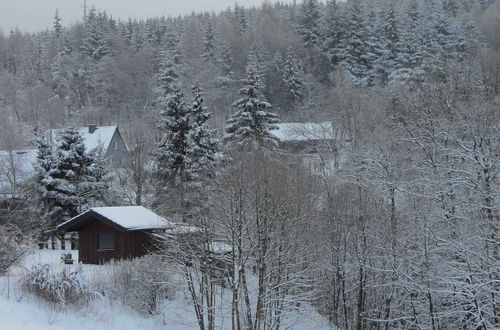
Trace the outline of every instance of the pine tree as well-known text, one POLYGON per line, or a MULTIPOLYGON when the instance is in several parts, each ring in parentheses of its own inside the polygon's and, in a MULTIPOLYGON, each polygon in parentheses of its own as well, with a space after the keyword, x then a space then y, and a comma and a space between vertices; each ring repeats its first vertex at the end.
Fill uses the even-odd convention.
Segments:
POLYGON ((241 6, 241 7, 236 4, 235 5, 234 12, 235 18, 237 22, 239 25, 240 34, 244 34, 247 30, 248 28, 248 24, 245 7, 241 6))
POLYGON ((62 30, 62 25, 60 24, 61 20, 58 13, 58 10, 56 10, 54 18, 54 22, 53 27, 56 38, 59 38, 62 34, 63 28, 62 30))
POLYGON ((208 20, 206 24, 206 26, 204 36, 204 49, 202 55, 203 60, 208 61, 212 60, 215 54, 215 33, 213 29, 212 23, 208 20))
POLYGON ((155 76, 157 84, 155 89, 156 97, 156 102, 160 109, 160 115, 157 126, 160 131, 161 135, 156 157, 157 159, 157 174, 160 180, 160 190, 165 189, 169 186, 177 186, 187 180, 187 166, 188 162, 187 155, 189 123, 189 112, 185 104, 184 95, 177 85, 177 80, 179 76, 175 50, 170 49, 166 49, 160 52, 159 67, 157 74, 155 76))
POLYGON ((259 74, 256 72, 254 67, 251 67, 240 91, 242 98, 232 104, 239 109, 226 122, 224 141, 231 147, 246 149, 254 149, 260 147, 275 147, 277 143, 276 139, 269 131, 277 128, 275 124, 279 122, 278 115, 267 111, 267 109, 271 108, 271 104, 266 101, 260 88, 259 74))
POLYGON ((355 84, 362 85, 367 85, 367 77, 369 76, 370 66, 365 55, 366 55, 369 49, 367 40, 368 34, 365 21, 363 16, 363 12, 359 0, 351 0, 348 4, 346 16, 346 20, 344 30, 346 35, 342 39, 339 46, 338 56, 341 60, 340 63, 344 69, 352 75, 355 84))
POLYGON ((72 76, 71 69, 71 59, 70 55, 72 51, 72 47, 67 35, 60 24, 61 20, 58 15, 58 12, 56 11, 54 23, 54 27, 56 42, 56 53, 50 65, 50 72, 52 76, 54 91, 59 98, 69 101, 70 95, 70 89, 72 76))
POLYGON ((232 68, 233 64, 233 60, 231 52, 228 45, 225 43, 223 43, 220 52, 219 58, 217 61, 220 74, 217 78, 217 83, 222 86, 228 86, 234 81, 233 77, 234 73, 232 68))
POLYGON ((417 76, 422 73, 421 69, 424 59, 428 53, 427 45, 425 41, 424 30, 421 20, 421 15, 419 5, 417 1, 412 1, 409 6, 406 19, 405 20, 400 33, 400 49, 397 60, 399 66, 393 74, 393 80, 398 81, 403 81, 417 76))
POLYGON ((156 101, 165 107, 168 101, 168 94, 177 89, 176 82, 182 71, 180 63, 180 57, 177 49, 167 46, 159 52, 158 66, 158 70, 155 75, 156 85, 154 91, 157 95, 156 101))
POLYGON ((454 18, 456 18, 459 7, 457 0, 444 0, 443 3, 443 10, 450 16, 454 18))
POLYGON ((304 96, 304 83, 305 75, 302 68, 301 64, 294 53, 291 48, 289 48, 285 57, 281 62, 279 66, 279 70, 281 74, 282 79, 286 86, 286 92, 289 97, 289 105, 295 104, 301 102, 304 96))
POLYGON ((62 208, 56 205, 53 192, 56 186, 56 182, 53 176, 57 172, 55 159, 52 151, 53 149, 47 140, 42 136, 37 136, 35 142, 37 149, 37 157, 34 166, 36 174, 36 189, 40 216, 42 223, 40 226, 40 240, 42 241, 47 239, 53 231, 55 220, 62 214, 62 208))
POLYGON ((319 29, 318 24, 320 17, 319 5, 317 0, 303 0, 301 8, 301 14, 298 20, 298 24, 297 28, 299 33, 304 41, 305 45, 309 47, 313 46, 317 46, 319 43, 319 29))
POLYGON ((36 139, 38 151, 35 167, 37 174, 37 191, 39 196, 41 216, 44 221, 43 229, 46 235, 52 235, 56 226, 60 223, 76 215, 91 206, 103 205, 103 195, 107 187, 107 174, 108 168, 92 153, 87 153, 82 137, 76 128, 67 128, 58 132, 53 146, 40 136, 36 139))
POLYGON ((102 14, 97 15, 95 9, 92 9, 88 14, 85 27, 86 37, 83 39, 82 52, 89 57, 95 60, 99 60, 105 56, 109 56, 112 54, 111 45, 109 38, 102 23, 105 18, 102 14))
POLYGON ((265 75, 267 70, 267 53, 265 47, 257 43, 254 43, 249 51, 246 68, 246 72, 250 73, 251 70, 255 75, 257 80, 258 89, 256 90, 261 93, 263 97, 266 86, 266 79, 265 75))
POLYGON ((381 84, 386 84, 389 82, 391 74, 395 71, 399 69, 397 60, 399 56, 400 48, 400 41, 399 37, 400 33, 398 23, 398 18, 396 17, 395 4, 392 0, 381 12, 379 22, 379 34, 382 38, 381 52, 381 56, 377 59, 376 67, 381 84))
POLYGON ((216 155, 218 148, 218 142, 214 137, 214 130, 209 130, 207 122, 211 116, 204 104, 203 93, 197 82, 192 88, 193 98, 192 104, 190 108, 190 114, 191 122, 188 135, 189 143, 189 148, 187 154, 190 162, 189 175, 189 180, 198 184, 205 178, 213 177, 215 174, 215 169, 214 164, 216 160, 216 155))
POLYGON ((320 37, 322 42, 321 46, 323 53, 325 53, 333 65, 337 65, 341 59, 339 57, 339 51, 338 51, 341 41, 345 36, 345 30, 344 30, 346 23, 345 16, 342 11, 340 11, 336 0, 327 0, 324 13, 321 18, 320 25, 320 37))

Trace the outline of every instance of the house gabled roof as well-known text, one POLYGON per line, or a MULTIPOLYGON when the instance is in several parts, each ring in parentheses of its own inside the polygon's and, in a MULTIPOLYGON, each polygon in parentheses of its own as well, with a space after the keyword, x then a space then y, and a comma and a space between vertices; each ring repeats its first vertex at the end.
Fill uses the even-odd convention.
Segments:
POLYGON ((170 228, 172 225, 168 220, 141 206, 118 206, 114 207, 95 207, 57 226, 57 230, 67 231, 71 231, 72 228, 76 228, 83 224, 90 219, 96 218, 120 230, 125 231, 150 230, 170 228))
POLYGON ((330 140, 334 139, 335 135, 333 126, 331 122, 323 122, 321 123, 280 123, 275 125, 279 128, 278 129, 269 131, 281 142, 311 141, 324 140, 330 140))
MULTIPOLYGON (((103 146, 105 153, 110 147, 111 142, 114 135, 118 130, 117 126, 95 126, 93 130, 89 129, 89 127, 83 127, 77 128, 82 137, 86 150, 90 151, 100 146, 103 146)), ((50 138, 54 141, 58 133, 62 131, 62 129, 50 129, 50 138)))

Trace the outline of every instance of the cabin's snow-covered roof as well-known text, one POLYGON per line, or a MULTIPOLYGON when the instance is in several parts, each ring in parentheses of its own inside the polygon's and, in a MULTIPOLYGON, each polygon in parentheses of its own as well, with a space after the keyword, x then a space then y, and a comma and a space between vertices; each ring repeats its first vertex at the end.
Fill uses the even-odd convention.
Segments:
POLYGON ((13 150, 11 151, 0 151, 0 195, 5 194, 9 195, 12 194, 12 183, 20 184, 34 174, 34 163, 36 160, 37 154, 37 150, 13 150))
POLYGON ((73 218, 58 226, 57 228, 66 227, 72 223, 76 222, 88 213, 96 213, 125 230, 142 230, 161 229, 168 228, 172 226, 170 222, 164 218, 141 206, 117 206, 113 207, 98 207, 92 208, 84 213, 73 218))
POLYGON ((298 141, 330 140, 334 138, 334 131, 333 126, 331 122, 323 122, 321 123, 285 123, 275 124, 279 128, 270 131, 280 142, 298 141))
MULTIPOLYGON (((90 134, 89 127, 81 127, 77 129, 83 138, 86 150, 89 151, 94 149, 101 145, 106 152, 110 146, 113 136, 117 130, 117 126, 96 126, 94 131, 90 134)), ((50 135, 52 139, 55 139, 57 135, 62 129, 50 129, 50 135)))

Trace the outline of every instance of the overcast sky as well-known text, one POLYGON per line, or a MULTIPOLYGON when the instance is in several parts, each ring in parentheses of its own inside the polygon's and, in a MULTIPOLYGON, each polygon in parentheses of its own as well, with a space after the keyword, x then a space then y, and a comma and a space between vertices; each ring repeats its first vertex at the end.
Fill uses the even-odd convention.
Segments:
MULTIPOLYGON (((83 11, 83 6, 84 0, 0 0, 0 28, 6 34, 17 26, 22 32, 34 32, 51 27, 53 20, 53 16, 57 8, 65 26, 81 19, 83 11)), ((115 18, 126 19, 129 17, 137 18, 141 18, 165 15, 165 16, 183 14, 187 14, 193 11, 219 11, 234 5, 235 0, 87 0, 88 7, 94 7, 100 10, 104 10, 115 18)), ((260 5, 265 0, 238 0, 238 4, 246 6, 260 5)))

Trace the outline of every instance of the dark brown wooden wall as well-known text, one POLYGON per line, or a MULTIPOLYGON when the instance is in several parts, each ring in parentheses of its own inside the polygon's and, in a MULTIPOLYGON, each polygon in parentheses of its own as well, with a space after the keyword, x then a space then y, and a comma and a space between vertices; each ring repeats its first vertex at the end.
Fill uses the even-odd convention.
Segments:
POLYGON ((148 249, 151 244, 149 236, 147 233, 140 231, 120 231, 111 226, 96 219, 88 221, 79 228, 79 261, 88 264, 102 264, 112 259, 118 260, 144 256, 148 251, 148 249), (114 250, 110 250, 98 251, 99 233, 112 233, 114 236, 114 250))

